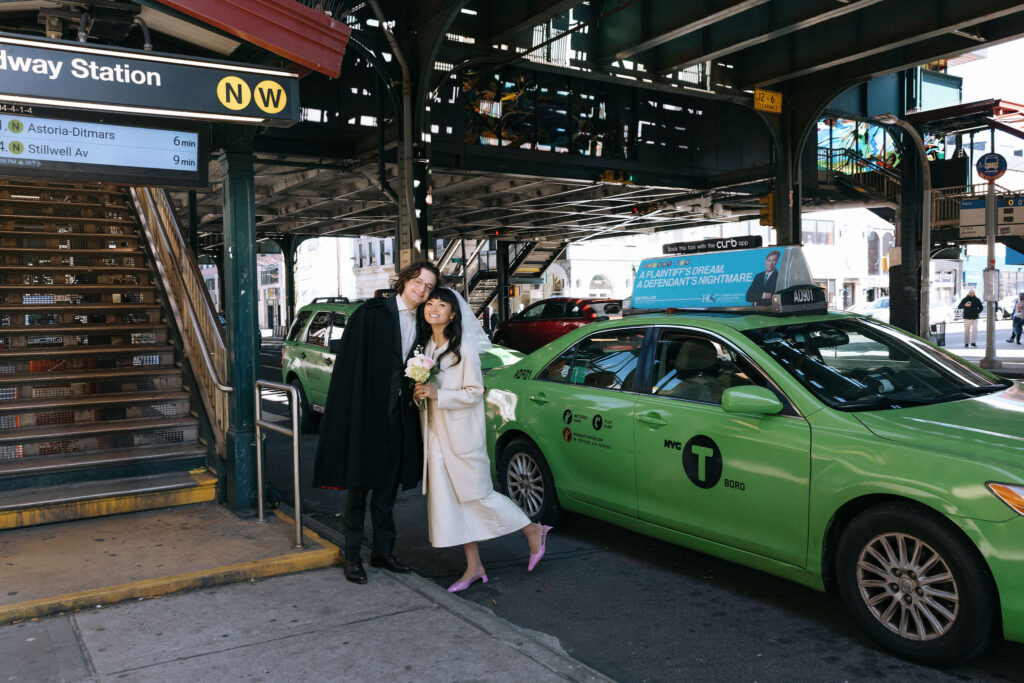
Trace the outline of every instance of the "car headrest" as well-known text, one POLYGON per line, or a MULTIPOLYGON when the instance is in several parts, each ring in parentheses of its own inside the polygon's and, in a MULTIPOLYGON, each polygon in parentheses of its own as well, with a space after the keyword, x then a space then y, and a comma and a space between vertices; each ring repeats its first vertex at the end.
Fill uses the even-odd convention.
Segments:
POLYGON ((707 369, 714 365, 717 359, 717 353, 715 348, 710 342, 700 339, 688 339, 683 342, 675 359, 675 369, 680 372, 707 369))

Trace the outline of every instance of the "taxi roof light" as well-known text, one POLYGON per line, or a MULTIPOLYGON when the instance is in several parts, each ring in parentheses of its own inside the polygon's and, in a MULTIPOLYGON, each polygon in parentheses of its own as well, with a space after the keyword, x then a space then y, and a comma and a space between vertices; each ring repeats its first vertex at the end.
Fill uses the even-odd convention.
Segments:
POLYGON ((1024 486, 1020 485, 1002 484, 988 481, 987 486, 991 492, 1003 502, 1020 515, 1024 516, 1024 486))

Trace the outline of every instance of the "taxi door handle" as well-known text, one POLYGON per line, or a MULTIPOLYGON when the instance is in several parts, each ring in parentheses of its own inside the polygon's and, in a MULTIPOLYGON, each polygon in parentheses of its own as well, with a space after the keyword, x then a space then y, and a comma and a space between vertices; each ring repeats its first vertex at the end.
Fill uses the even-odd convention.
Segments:
POLYGON ((306 353, 304 352, 300 352, 299 355, 300 358, 305 359, 306 357, 306 353))
POLYGON ((334 361, 332 359, 328 358, 324 358, 324 365, 328 366, 332 366, 334 361))
POLYGON ((648 413, 646 414, 641 414, 637 416, 637 420, 646 424, 653 426, 663 426, 667 424, 667 421, 660 418, 657 413, 648 413))
POLYGON ((532 395, 528 398, 536 403, 541 405, 549 402, 551 400, 543 393, 537 393, 539 394, 532 395))

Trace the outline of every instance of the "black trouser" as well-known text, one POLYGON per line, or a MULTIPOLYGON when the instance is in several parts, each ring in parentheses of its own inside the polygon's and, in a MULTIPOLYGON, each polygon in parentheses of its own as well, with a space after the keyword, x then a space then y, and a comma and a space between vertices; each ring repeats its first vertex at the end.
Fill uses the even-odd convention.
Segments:
POLYGON ((348 488, 344 521, 345 543, 344 555, 346 560, 353 561, 359 558, 362 545, 366 505, 368 496, 370 500, 371 521, 373 529, 373 550, 379 553, 392 553, 396 538, 396 530, 393 513, 398 487, 397 477, 394 484, 390 489, 378 489, 348 488))

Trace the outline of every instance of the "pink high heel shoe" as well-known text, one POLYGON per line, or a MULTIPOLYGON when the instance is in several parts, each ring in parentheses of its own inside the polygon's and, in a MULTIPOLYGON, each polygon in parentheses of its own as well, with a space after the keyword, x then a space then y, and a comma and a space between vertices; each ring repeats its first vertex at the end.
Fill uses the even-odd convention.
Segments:
POLYGON ((540 547, 537 553, 530 553, 528 564, 528 571, 532 571, 543 557, 546 551, 546 540, 548 532, 554 527, 551 526, 541 525, 540 547))
POLYGON ((470 587, 475 581, 480 580, 485 584, 488 582, 488 578, 484 570, 482 568, 467 580, 455 582, 447 589, 449 593, 454 593, 463 591, 470 587))

